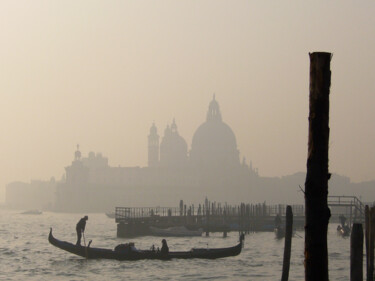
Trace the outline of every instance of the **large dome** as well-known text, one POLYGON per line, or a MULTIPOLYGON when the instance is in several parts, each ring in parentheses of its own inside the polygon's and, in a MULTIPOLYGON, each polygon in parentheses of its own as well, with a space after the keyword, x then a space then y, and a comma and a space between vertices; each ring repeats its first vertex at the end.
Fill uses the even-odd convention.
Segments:
POLYGON ((192 150, 207 150, 213 148, 216 150, 221 150, 230 151, 237 150, 236 139, 234 134, 230 127, 226 123, 219 121, 210 120, 206 122, 199 126, 194 135, 192 141, 192 150))
POLYGON ((226 167, 240 164, 239 158, 239 154, 234 133, 228 125, 222 121, 221 114, 219 108, 219 106, 214 97, 209 106, 206 122, 199 126, 194 135, 192 141, 192 145, 190 153, 191 164, 201 166, 226 167))

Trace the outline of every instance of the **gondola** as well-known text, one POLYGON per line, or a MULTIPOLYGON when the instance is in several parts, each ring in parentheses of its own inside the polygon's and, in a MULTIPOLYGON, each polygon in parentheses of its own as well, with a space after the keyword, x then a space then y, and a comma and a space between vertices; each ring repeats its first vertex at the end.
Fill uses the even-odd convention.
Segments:
POLYGON ((346 225, 341 226, 343 225, 338 225, 337 227, 337 231, 338 235, 345 237, 351 236, 350 235, 350 231, 351 231, 349 226, 345 224, 346 225))
POLYGON ((42 211, 38 210, 28 210, 23 212, 20 214, 34 215, 38 215, 42 214, 42 211))
POLYGON ((236 246, 225 248, 216 248, 212 249, 208 248, 194 248, 189 251, 170 252, 165 254, 155 250, 128 250, 120 249, 116 250, 90 247, 91 241, 85 246, 76 245, 69 242, 62 241, 55 238, 52 233, 52 229, 51 227, 48 239, 51 244, 61 249, 82 257, 89 259, 105 259, 128 260, 156 259, 160 260, 179 259, 191 259, 195 258, 206 259, 214 259, 240 255, 243 245, 243 235, 240 236, 240 241, 236 246))
POLYGON ((345 216, 344 215, 340 215, 339 217, 340 223, 341 224, 337 226, 337 231, 338 235, 343 236, 341 237, 346 237, 350 236, 350 231, 351 231, 350 227, 346 222, 347 220, 345 216))
POLYGON ((163 229, 164 228, 159 228, 150 226, 149 228, 151 232, 151 235, 155 236, 172 237, 185 237, 202 236, 203 230, 204 229, 200 228, 196 230, 190 230, 188 229, 184 226, 171 227, 163 229))
POLYGON ((285 237, 285 231, 284 227, 280 226, 276 227, 275 226, 274 231, 276 239, 281 239, 285 237))
POLYGON ((105 213, 107 217, 112 219, 116 218, 116 216, 115 212, 107 212, 105 213))

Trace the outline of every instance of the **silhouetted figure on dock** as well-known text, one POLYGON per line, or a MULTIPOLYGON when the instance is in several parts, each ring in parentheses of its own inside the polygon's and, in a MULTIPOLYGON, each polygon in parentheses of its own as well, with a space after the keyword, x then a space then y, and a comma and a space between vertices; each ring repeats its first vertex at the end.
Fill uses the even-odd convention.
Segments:
POLYGON ((167 255, 169 252, 169 248, 165 239, 163 239, 162 242, 161 254, 167 255))
POLYGON ((275 218, 275 227, 277 227, 281 226, 282 220, 280 215, 278 213, 275 218))
POLYGON ((243 247, 243 243, 245 239, 245 234, 243 233, 241 233, 239 238, 240 242, 242 245, 243 247))
POLYGON ((77 245, 81 245, 81 240, 82 234, 83 234, 85 230, 86 222, 88 220, 88 216, 84 216, 84 217, 80 219, 76 226, 77 238, 76 246, 77 245))
POLYGON ((344 215, 340 215, 339 218, 341 225, 343 228, 345 226, 347 218, 346 220, 346 217, 344 215))
POLYGON ((285 235, 285 229, 282 225, 282 220, 280 214, 277 214, 275 218, 275 226, 274 231, 277 239, 280 239, 284 237, 285 235))
POLYGON ((339 218, 341 225, 338 225, 337 228, 338 234, 342 235, 343 236, 349 236, 350 234, 350 227, 347 223, 346 225, 346 220, 347 220, 345 216, 344 215, 340 215, 339 218))

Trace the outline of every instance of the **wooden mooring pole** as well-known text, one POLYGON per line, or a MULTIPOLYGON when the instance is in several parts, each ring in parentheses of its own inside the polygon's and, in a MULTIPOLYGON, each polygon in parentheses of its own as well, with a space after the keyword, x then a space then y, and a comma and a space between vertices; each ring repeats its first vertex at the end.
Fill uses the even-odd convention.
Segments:
POLYGON ((365 240, 366 258, 366 280, 369 280, 369 273, 368 269, 369 265, 369 241, 370 217, 370 210, 368 205, 366 205, 365 208, 365 240))
POLYGON ((293 214, 291 206, 288 205, 286 209, 286 220, 285 237, 284 256, 283 261, 283 265, 282 276, 281 281, 288 281, 290 264, 291 250, 292 241, 293 229, 293 214))
POLYGON ((330 212, 327 201, 328 191, 328 182, 330 175, 328 170, 329 130, 329 96, 331 80, 331 76, 330 65, 332 54, 323 52, 318 52, 314 53, 310 53, 310 80, 309 111, 309 124, 308 147, 307 170, 305 185, 305 281, 329 281, 328 262, 327 237, 328 225, 330 217, 330 212))
POLYGON ((373 281, 374 279, 374 252, 375 224, 375 207, 373 207, 369 210, 368 215, 368 222, 366 225, 366 234, 368 231, 368 238, 367 236, 368 242, 368 256, 367 261, 368 259, 367 268, 367 280, 369 281, 373 281))
POLYGON ((209 210, 210 209, 206 208, 206 237, 210 236, 209 235, 209 219, 210 213, 209 215, 209 210))
POLYGON ((353 226, 351 234, 350 249, 350 281, 363 281, 363 231, 362 224, 358 223, 354 223, 353 226))

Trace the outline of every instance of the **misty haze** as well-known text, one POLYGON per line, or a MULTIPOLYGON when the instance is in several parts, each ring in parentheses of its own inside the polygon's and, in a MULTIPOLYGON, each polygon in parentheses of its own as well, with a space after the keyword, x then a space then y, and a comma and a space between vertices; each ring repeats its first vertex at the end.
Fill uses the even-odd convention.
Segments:
MULTIPOLYGON (((87 1, 4 1, 0 2, 0 62, 0 120, 2 135, 0 139, 0 252, 4 261, 0 267, 0 280, 274 280, 289 274, 291 280, 309 280, 310 254, 309 241, 320 245, 327 244, 328 256, 316 260, 329 261, 329 276, 335 280, 351 280, 354 242, 371 238, 368 231, 375 216, 375 134, 373 128, 375 117, 374 49, 375 3, 367 0, 355 5, 348 1, 267 2, 210 0, 206 1, 87 1), (315 165, 317 174, 310 165, 319 145, 312 142, 313 120, 318 115, 327 116, 328 153, 313 159, 329 158, 327 163, 315 165), (331 76, 314 80, 314 69, 312 54, 329 54, 329 71, 316 70, 331 76), (314 111, 314 91, 327 94, 328 114, 314 111), (329 85, 326 93, 317 86, 320 80, 329 85), (326 233, 323 243, 310 233, 326 233), (289 240, 291 245, 290 262, 287 257, 289 240)), ((366 261, 369 250, 366 240, 355 260, 367 278, 372 278, 374 270, 366 261)), ((315 135, 325 134, 321 128, 315 135)))
MULTIPOLYGON (((236 137, 230 126, 224 122, 219 104, 214 95, 208 106, 205 121, 195 130, 189 150, 186 141, 179 133, 175 118, 171 123, 166 125, 160 138, 155 122, 151 125, 147 139, 148 165, 144 167, 111 167, 107 158, 100 153, 90 152, 84 157, 78 144, 72 163, 65 168, 65 173, 59 181, 53 177, 48 181, 15 182, 7 184, 6 195, 6 203, 8 207, 23 209, 40 209, 64 212, 100 212, 113 211, 116 207, 161 206, 166 207, 177 206, 181 199, 189 203, 198 205, 206 198, 219 202, 233 204, 243 203, 303 204, 304 196, 299 187, 304 185, 305 173, 298 173, 280 178, 274 177, 262 177, 244 155, 240 161, 240 152, 237 146, 236 137)), ((364 197, 369 203, 375 199, 373 190, 374 182, 354 184, 346 177, 333 175, 330 184, 330 194, 341 195, 364 197)))

